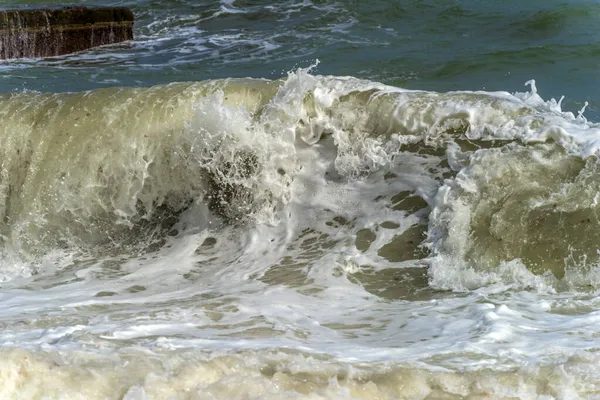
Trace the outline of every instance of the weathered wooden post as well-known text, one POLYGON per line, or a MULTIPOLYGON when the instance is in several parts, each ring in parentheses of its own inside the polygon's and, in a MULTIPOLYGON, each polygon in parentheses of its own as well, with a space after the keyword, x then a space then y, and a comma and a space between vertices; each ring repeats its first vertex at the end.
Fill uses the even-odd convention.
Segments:
POLYGON ((0 10, 0 59, 43 57, 62 55, 103 45, 117 43, 133 39, 133 26, 134 18, 133 13, 126 7, 102 7, 96 8, 74 7, 59 9, 0 10))

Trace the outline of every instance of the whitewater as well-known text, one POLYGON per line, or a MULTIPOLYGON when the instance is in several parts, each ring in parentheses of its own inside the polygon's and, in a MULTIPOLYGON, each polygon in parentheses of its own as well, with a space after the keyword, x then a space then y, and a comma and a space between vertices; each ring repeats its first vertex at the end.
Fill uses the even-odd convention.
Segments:
POLYGON ((598 304, 598 151, 600 128, 579 113, 561 111, 561 101, 541 99, 532 80, 522 93, 468 91, 442 93, 408 90, 350 77, 312 75, 311 68, 295 70, 281 80, 231 79, 59 94, 17 92, 0 97, 3 145, 0 149, 1 327, 0 398, 195 398, 407 398, 594 398, 598 390, 597 368, 598 304))
MULTIPOLYGON (((600 215, 600 146, 598 6, 590 2, 547 0, 484 2, 470 0, 350 1, 112 0, 103 5, 128 6, 135 14, 134 41, 58 57, 0 61, 0 399, 114 399, 137 400, 188 399, 405 399, 409 400, 488 399, 600 399, 600 215)), ((87 0, 8 0, 0 7, 22 9, 45 6, 90 5, 87 0)))

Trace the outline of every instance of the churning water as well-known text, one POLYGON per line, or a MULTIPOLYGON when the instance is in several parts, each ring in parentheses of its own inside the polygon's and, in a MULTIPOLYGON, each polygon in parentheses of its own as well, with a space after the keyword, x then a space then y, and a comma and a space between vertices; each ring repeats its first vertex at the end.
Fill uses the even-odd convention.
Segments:
MULTIPOLYGON (((600 86, 593 77, 600 55, 595 31, 600 7, 582 2, 507 2, 484 5, 474 1, 366 2, 207 2, 138 0, 111 3, 131 6, 137 18, 134 42, 56 58, 6 61, 0 64, 0 244, 0 398, 47 399, 600 399, 600 125, 595 123, 600 86), (552 95, 542 97, 533 78, 552 95)), ((10 7, 27 7, 19 0, 10 7)))

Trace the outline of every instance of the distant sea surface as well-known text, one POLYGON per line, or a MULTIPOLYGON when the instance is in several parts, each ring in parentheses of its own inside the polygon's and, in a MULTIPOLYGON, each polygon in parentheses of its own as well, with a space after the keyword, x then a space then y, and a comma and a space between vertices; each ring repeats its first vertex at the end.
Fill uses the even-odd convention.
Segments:
MULTIPOLYGON (((600 124, 600 32, 600 4, 589 1, 243 1, 140 0, 105 2, 103 6, 128 6, 135 13, 134 40, 66 56, 0 61, 0 399, 600 399, 600 124)), ((2 9, 99 5, 88 1, 6 1, 2 9)))

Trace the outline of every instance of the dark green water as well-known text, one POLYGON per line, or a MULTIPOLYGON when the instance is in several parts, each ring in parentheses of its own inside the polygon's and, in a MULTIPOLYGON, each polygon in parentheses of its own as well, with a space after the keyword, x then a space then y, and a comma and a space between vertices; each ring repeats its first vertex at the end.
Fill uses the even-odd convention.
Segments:
MULTIPOLYGON (((576 111, 588 100, 587 118, 597 117, 600 100, 600 83, 595 77, 600 61, 600 34, 597 29, 600 12, 600 4, 592 1, 453 1, 449 0, 405 1, 285 1, 273 3, 261 1, 160 1, 140 0, 106 2, 101 5, 124 5, 132 8, 136 16, 135 42, 93 51, 82 55, 31 61, 12 61, 1 64, 0 92, 26 89, 45 91, 76 91, 111 86, 144 86, 175 81, 192 81, 229 77, 249 77, 276 78, 299 66, 307 66, 316 59, 322 61, 315 73, 331 75, 349 75, 407 88, 440 91, 459 90, 522 91, 524 81, 535 78, 543 98, 566 96, 564 105, 576 111)), ((23 8, 62 4, 93 5, 90 1, 23 1, 5 1, 5 8, 23 8)))

